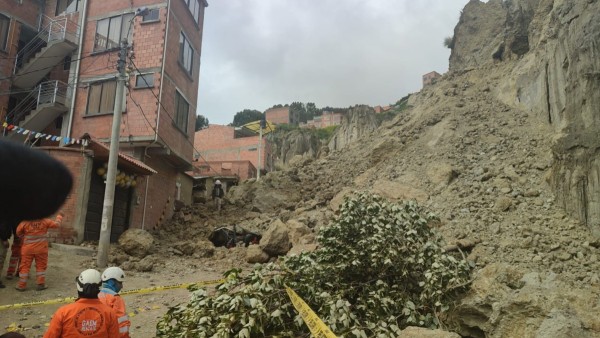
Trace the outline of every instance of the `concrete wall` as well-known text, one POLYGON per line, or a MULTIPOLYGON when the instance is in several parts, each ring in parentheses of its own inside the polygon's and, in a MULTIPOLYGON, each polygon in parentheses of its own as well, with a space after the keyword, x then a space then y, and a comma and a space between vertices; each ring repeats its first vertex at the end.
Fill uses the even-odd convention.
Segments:
POLYGON ((40 148, 51 156, 62 162, 68 168, 72 175, 74 180, 72 189, 66 200, 59 210, 65 214, 61 227, 58 230, 49 230, 49 238, 51 242, 70 244, 79 244, 83 239, 88 198, 89 187, 91 171, 93 166, 93 160, 90 153, 76 149, 51 147, 53 148, 40 148))
POLYGON ((265 111, 265 116, 267 120, 268 121, 277 124, 287 124, 291 123, 290 116, 289 106, 287 107, 271 108, 265 111))
POLYGON ((224 177, 222 176, 230 177, 236 175, 242 181, 246 180, 250 178, 255 178, 257 175, 257 170, 251 162, 246 160, 238 161, 211 161, 205 162, 201 160, 194 163, 194 175, 201 176, 209 176, 224 177))
MULTIPOLYGON (((210 125, 210 126, 197 132, 194 139, 195 149, 199 151, 202 157, 199 162, 208 161, 250 161, 255 168, 258 168, 258 149, 259 137, 255 136, 239 138, 234 138, 234 127, 218 125, 210 125)), ((271 147, 268 141, 264 138, 262 143, 261 158, 261 169, 267 168, 267 170, 271 170, 269 160, 272 155, 271 147)))

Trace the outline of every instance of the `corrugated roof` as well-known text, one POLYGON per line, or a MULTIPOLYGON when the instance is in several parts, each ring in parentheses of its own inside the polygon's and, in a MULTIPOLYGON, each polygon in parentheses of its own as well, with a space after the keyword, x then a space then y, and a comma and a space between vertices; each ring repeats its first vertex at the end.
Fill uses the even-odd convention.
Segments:
MULTIPOLYGON (((240 127, 240 129, 247 130, 257 135, 259 134, 260 130, 260 120, 252 122, 251 122, 244 125, 240 127)), ((266 122, 266 128, 263 128, 263 135, 265 135, 269 133, 274 131, 276 127, 274 123, 267 121, 266 122)))
MULTIPOLYGON (((144 163, 128 155, 119 152, 119 165, 129 167, 133 169, 137 174, 146 175, 156 174, 158 172, 144 163)), ((104 157, 108 158, 110 151, 109 146, 97 140, 91 139, 88 146, 90 149, 94 151, 95 156, 100 158, 104 157)))

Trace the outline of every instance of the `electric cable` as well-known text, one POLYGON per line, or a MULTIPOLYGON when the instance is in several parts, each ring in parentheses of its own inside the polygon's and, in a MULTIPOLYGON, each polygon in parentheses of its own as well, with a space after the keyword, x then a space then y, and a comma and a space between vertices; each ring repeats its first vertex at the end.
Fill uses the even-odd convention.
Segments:
MULTIPOLYGON (((168 110, 164 107, 161 101, 158 97, 154 92, 154 91, 150 85, 144 77, 141 78, 145 83, 148 88, 155 98, 157 103, 160 105, 159 109, 162 108, 167 115, 173 122, 175 121, 171 114, 169 114, 168 110)), ((191 145, 193 149, 204 162, 212 170, 216 173, 220 173, 214 169, 202 155, 192 142, 186 137, 186 141, 191 145)), ((131 64, 138 73, 142 73, 137 66, 131 57, 128 58, 131 64)), ((154 128, 151 128, 155 131, 156 135, 158 135, 158 131, 154 128)), ((140 109, 145 116, 145 114, 141 108, 140 109)), ((166 144, 165 140, 162 141, 166 144)))

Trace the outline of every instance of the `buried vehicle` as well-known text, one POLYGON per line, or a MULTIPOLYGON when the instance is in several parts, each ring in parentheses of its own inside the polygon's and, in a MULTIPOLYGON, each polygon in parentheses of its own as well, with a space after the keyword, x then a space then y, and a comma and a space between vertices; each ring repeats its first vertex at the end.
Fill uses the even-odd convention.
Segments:
POLYGON ((243 243, 245 247, 249 246, 251 244, 258 244, 262 237, 262 235, 254 232, 249 231, 241 227, 237 227, 236 225, 233 225, 233 229, 226 227, 220 227, 216 229, 209 235, 208 239, 217 247, 223 247, 231 248, 240 245, 243 243))

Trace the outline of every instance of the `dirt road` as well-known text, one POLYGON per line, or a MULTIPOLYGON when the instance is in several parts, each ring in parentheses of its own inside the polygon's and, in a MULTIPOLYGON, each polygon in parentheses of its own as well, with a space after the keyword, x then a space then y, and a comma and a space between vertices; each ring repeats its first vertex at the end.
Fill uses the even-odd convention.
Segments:
MULTIPOLYGON (((94 266, 94 261, 89 257, 78 256, 72 253, 50 249, 47 277, 48 289, 43 291, 35 291, 35 280, 29 280, 27 292, 19 292, 15 290, 16 280, 7 281, 3 275, 2 280, 7 287, 0 290, 0 305, 46 300, 76 296, 75 277, 83 270, 94 266)), ((172 306, 188 300, 189 292, 185 289, 174 289, 142 294, 125 295, 124 297, 131 319, 132 325, 131 329, 132 337, 154 337, 157 320, 172 306)), ((126 271, 127 279, 124 285, 124 290, 152 287, 194 282, 221 278, 221 274, 209 267, 205 267, 197 261, 187 265, 184 259, 177 259, 172 262, 166 262, 164 267, 156 268, 154 272, 143 273, 126 271)), ((54 311, 63 304, 41 305, 17 309, 0 310, 0 334, 5 332, 9 326, 17 326, 22 334, 29 338, 42 337, 54 311)))

